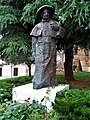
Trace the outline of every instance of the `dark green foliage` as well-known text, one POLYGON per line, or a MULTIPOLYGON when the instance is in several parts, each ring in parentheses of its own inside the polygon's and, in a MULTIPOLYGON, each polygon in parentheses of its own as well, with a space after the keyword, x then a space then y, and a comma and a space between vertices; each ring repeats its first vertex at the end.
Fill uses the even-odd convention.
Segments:
POLYGON ((59 120, 89 120, 90 118, 90 90, 80 90, 77 89, 73 90, 69 90, 62 92, 60 91, 59 93, 58 91, 55 99, 55 104, 53 104, 53 107, 56 111, 57 112, 59 113, 59 117, 62 118, 59 120))
POLYGON ((3 102, 5 98, 6 99, 11 100, 12 94, 12 88, 18 86, 23 85, 29 83, 31 83, 32 77, 27 76, 23 76, 21 77, 9 78, 2 80, 0 80, 0 102, 3 102))
POLYGON ((46 107, 47 106, 44 106, 40 103, 39 102, 34 100, 32 103, 32 104, 28 101, 26 101, 23 103, 22 104, 17 102, 13 102, 13 103, 9 101, 6 102, 1 104, 0 107, 0 120, 89 120, 90 118, 90 90, 80 90, 76 89, 74 90, 67 90, 63 92, 64 91, 57 92, 56 98, 55 99, 55 103, 53 105, 54 110, 47 112, 46 107))
POLYGON ((33 1, 29 0, 22 0, 22 2, 18 0, 8 0, 10 1, 4 0, 0 0, 0 34, 2 34, 3 38, 1 39, 0 46, 0 59, 4 60, 5 62, 9 64, 11 63, 15 65, 15 64, 26 63, 29 67, 29 69, 32 62, 31 57, 31 41, 30 37, 29 33, 30 35, 30 30, 32 29, 31 25, 27 24, 27 27, 22 25, 24 24, 22 22, 20 19, 22 15, 22 10, 25 5, 29 2, 29 3, 33 1))
POLYGON ((29 103, 29 101, 26 101, 23 103, 22 104, 17 102, 15 103, 14 101, 13 103, 10 101, 6 101, 6 103, 1 104, 0 107, 0 120, 59 120, 58 116, 58 112, 57 114, 53 109, 51 112, 47 112, 46 106, 45 105, 41 105, 43 104, 38 102, 38 101, 33 100, 32 103, 29 103))
POLYGON ((4 38, 3 37, 0 43, 0 56, 1 54, 0 58, 2 58, 2 60, 6 61, 9 65, 10 63, 14 64, 27 63, 29 64, 30 61, 31 63, 31 42, 27 40, 31 39, 30 38, 30 37, 29 35, 19 31, 21 30, 18 28, 18 32, 13 30, 11 31, 12 33, 13 34, 8 36, 4 38), (13 35, 14 33, 14 37, 13 35))
POLYGON ((46 118, 46 107, 36 101, 33 101, 31 105, 29 102, 22 103, 24 104, 17 103, 13 103, 9 102, 3 103, 0 107, 0 120, 44 120, 42 119, 46 118))
POLYGON ((89 0, 82 2, 79 0, 64 0, 62 6, 60 10, 59 8, 59 15, 60 17, 61 15, 60 20, 63 24, 66 31, 66 43, 64 44, 68 45, 66 47, 67 50, 67 47, 70 47, 71 44, 74 44, 72 45, 76 44, 81 46, 86 47, 90 46, 90 42, 89 41, 90 37, 89 32, 90 34, 90 16, 89 18, 90 14, 90 2, 89 0))
POLYGON ((9 24, 16 24, 14 23, 18 22, 17 18, 15 14, 15 9, 14 11, 13 7, 9 6, 6 6, 0 5, 0 32, 7 28, 9 24))

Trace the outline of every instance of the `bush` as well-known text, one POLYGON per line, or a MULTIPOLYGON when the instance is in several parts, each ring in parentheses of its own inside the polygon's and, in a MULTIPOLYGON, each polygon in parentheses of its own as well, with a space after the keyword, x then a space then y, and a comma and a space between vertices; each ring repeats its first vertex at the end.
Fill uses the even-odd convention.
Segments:
POLYGON ((3 79, 5 80, 0 80, 0 102, 3 102, 5 98, 6 99, 11 100, 12 96, 12 88, 18 86, 23 85, 29 83, 31 83, 32 77, 26 76, 21 76, 23 77, 18 77, 3 79))
POLYGON ((0 107, 0 120, 27 120, 25 119, 30 120, 43 120, 46 114, 46 107, 41 104, 40 105, 37 101, 33 101, 31 105, 29 102, 25 102, 21 104, 22 103, 13 103, 9 101, 5 103, 3 103, 0 107))
POLYGON ((90 120, 90 90, 80 90, 76 89, 74 90, 68 90, 67 92, 67 90, 63 92, 62 91, 58 92, 57 92, 55 100, 55 103, 53 103, 53 108, 59 115, 60 120, 90 120))
POLYGON ((49 113, 48 111, 47 113, 47 109, 45 105, 43 105, 37 101, 34 100, 31 105, 29 102, 30 101, 27 101, 23 103, 22 104, 17 102, 15 103, 13 103, 9 101, 5 103, 3 103, 0 107, 0 120, 59 120, 58 117, 58 113, 56 113, 53 109, 53 111, 49 113))

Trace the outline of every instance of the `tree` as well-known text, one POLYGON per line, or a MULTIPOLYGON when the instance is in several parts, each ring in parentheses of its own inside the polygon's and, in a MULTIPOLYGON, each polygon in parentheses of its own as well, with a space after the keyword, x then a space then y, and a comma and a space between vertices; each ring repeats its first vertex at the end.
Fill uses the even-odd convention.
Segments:
POLYGON ((22 25, 24 24, 22 22, 20 19, 22 15, 22 10, 25 5, 29 2, 31 1, 29 0, 22 0, 22 4, 19 0, 8 0, 10 1, 4 0, 0 0, 0 31, 3 37, 2 38, 0 42, 0 58, 5 61, 9 64, 11 63, 15 65, 15 64, 26 63, 29 68, 29 75, 31 75, 31 65, 33 61, 32 62, 31 53, 31 42, 30 35, 29 35, 31 27, 30 28, 31 24, 27 24, 27 27, 22 25))
POLYGON ((20 33, 18 32, 19 33, 14 33, 14 36, 10 35, 1 39, 0 46, 0 56, 1 54, 0 59, 1 57, 4 62, 5 60, 7 64, 11 64, 9 63, 16 65, 16 64, 25 63, 29 68, 29 75, 31 75, 30 69, 31 71, 31 65, 33 62, 31 56, 31 41, 28 41, 30 37, 28 34, 28 36, 25 34, 21 32, 20 33))
POLYGON ((90 14, 90 1, 88 0, 84 1, 76 0, 64 0, 63 4, 62 5, 60 10, 59 8, 59 16, 61 16, 61 19, 60 19, 64 26, 66 30, 66 34, 64 46, 65 52, 65 76, 67 80, 74 79, 73 76, 72 68, 73 56, 73 45, 79 45, 83 47, 90 47, 90 16, 89 18, 90 14))

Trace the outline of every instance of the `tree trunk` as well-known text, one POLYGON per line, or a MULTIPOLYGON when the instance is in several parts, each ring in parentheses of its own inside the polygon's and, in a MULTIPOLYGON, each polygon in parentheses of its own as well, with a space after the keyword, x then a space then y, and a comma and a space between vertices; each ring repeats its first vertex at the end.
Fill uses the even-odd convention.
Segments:
POLYGON ((31 64, 34 62, 31 61, 27 61, 26 64, 28 66, 29 70, 29 75, 31 78, 31 64))
POLYGON ((27 66, 29 67, 29 75, 31 78, 31 65, 27 66))
POLYGON ((72 64, 73 66, 73 47, 71 47, 67 50, 65 50, 65 61, 64 65, 65 73, 65 78, 67 81, 72 80, 74 80, 73 71, 72 64))

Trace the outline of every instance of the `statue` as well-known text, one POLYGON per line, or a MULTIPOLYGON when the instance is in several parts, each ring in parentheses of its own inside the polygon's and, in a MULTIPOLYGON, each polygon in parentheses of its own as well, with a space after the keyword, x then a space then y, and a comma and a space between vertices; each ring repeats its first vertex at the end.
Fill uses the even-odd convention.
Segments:
POLYGON ((34 76, 32 81, 33 83, 33 89, 39 89, 41 88, 50 86, 56 84, 57 80, 56 79, 56 39, 59 38, 59 39, 64 37, 64 34, 65 30, 60 26, 59 22, 52 20, 51 19, 55 11, 55 10, 52 6, 46 5, 44 5, 38 9, 37 12, 37 16, 42 18, 42 21, 40 23, 36 24, 34 28, 32 30, 30 34, 32 38, 32 56, 35 60, 35 71, 34 76))

